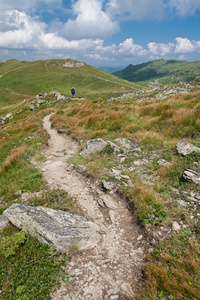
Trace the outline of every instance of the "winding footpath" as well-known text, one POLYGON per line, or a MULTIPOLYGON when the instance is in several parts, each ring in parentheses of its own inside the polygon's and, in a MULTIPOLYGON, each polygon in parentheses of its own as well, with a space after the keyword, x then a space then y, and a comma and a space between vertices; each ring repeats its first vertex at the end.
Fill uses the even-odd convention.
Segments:
POLYGON ((140 286, 144 255, 145 241, 133 215, 127 210, 125 201, 114 193, 105 193, 99 189, 99 181, 86 178, 86 177, 69 168, 68 159, 76 153, 78 147, 77 143, 66 136, 57 133, 57 131, 51 128, 50 114, 43 119, 43 126, 47 131, 50 136, 48 147, 42 152, 47 158, 39 165, 46 180, 51 187, 66 190, 72 196, 76 198, 83 211, 86 218, 92 225, 94 229, 100 232, 101 238, 97 245, 90 249, 84 250, 83 256, 74 256, 71 262, 67 262, 66 269, 70 276, 70 283, 62 282, 60 289, 55 292, 52 296, 52 300, 89 300, 118 299, 122 300, 135 299, 135 295, 140 286), (106 197, 107 207, 105 208, 100 207, 97 200, 102 197, 106 197))

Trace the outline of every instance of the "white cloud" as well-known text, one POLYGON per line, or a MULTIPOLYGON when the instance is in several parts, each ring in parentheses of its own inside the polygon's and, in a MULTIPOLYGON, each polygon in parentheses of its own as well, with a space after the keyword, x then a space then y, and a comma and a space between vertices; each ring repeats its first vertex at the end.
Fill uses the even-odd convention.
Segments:
POLYGON ((48 6, 61 6, 62 2, 62 0, 21 0, 1 0, 0 3, 0 11, 15 10, 24 11, 22 12, 30 13, 30 12, 32 13, 36 11, 36 9, 42 5, 47 7, 48 6))
POLYGON ((130 20, 154 19, 160 19, 164 14, 164 13, 166 6, 165 1, 161 0, 134 0, 136 1, 128 0, 110 0, 108 4, 107 5, 107 11, 110 16, 116 15, 114 16, 119 16, 120 19, 125 20, 129 19, 130 20))
POLYGON ((140 56, 145 55, 146 53, 146 52, 143 48, 142 46, 136 44, 135 45, 133 40, 134 39, 131 38, 127 39, 122 43, 119 44, 118 53, 124 53, 133 55, 134 54, 140 56))
POLYGON ((15 48, 26 48, 33 47, 34 49, 34 44, 37 43, 38 37, 45 29, 46 25, 43 23, 38 22, 35 18, 31 18, 24 13, 16 10, 12 10, 14 11, 8 11, 5 13, 4 26, 8 26, 8 30, 3 32, 2 30, 0 33, 0 46, 2 47, 15 48))
POLYGON ((200 0, 169 0, 169 2, 168 4, 171 9, 175 9, 176 13, 181 16, 194 15, 197 10, 200 10, 200 0))
POLYGON ((174 46, 175 46, 174 43, 169 43, 167 44, 161 43, 150 42, 147 46, 151 53, 156 56, 164 57, 169 54, 173 52, 174 46))
POLYGON ((196 48, 198 44, 195 42, 191 42, 189 39, 185 38, 177 37, 176 40, 176 44, 175 53, 179 53, 184 54, 182 53, 187 53, 195 51, 196 48))
POLYGON ((52 23, 50 28, 55 32, 59 32, 65 37, 69 39, 90 38, 103 38, 108 37, 114 34, 119 31, 119 23, 116 21, 111 19, 107 13, 103 11, 102 7, 104 0, 79 0, 73 3, 72 9, 72 13, 75 17, 74 19, 70 18, 64 24, 58 20, 52 23))

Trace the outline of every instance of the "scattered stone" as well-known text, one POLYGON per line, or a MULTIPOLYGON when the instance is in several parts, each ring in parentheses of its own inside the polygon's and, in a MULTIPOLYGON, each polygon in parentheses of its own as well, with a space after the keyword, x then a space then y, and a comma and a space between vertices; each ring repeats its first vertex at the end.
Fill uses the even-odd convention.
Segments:
POLYGON ((68 61, 70 62, 65 62, 65 64, 63 64, 63 67, 73 68, 74 67, 83 67, 84 65, 84 63, 82 62, 76 61, 78 62, 72 61, 68 61))
POLYGON ((200 153, 200 148, 199 148, 188 142, 184 141, 179 141, 181 142, 177 143, 176 148, 177 152, 182 155, 185 156, 193 152, 195 152, 200 153))
POLYGON ((113 141, 117 142, 120 146, 121 147, 125 150, 131 150, 133 146, 132 144, 134 143, 129 140, 125 138, 118 138, 113 141))
POLYGON ((131 178, 127 175, 121 175, 121 178, 124 179, 129 179, 131 178))
POLYGON ((180 231, 181 230, 181 226, 175 221, 174 223, 173 221, 172 230, 175 231, 180 231))
POLYGON ((56 131, 60 134, 62 134, 66 132, 64 129, 60 128, 56 131))
POLYGON ((76 171, 81 173, 87 170, 87 167, 83 165, 77 165, 76 170, 76 171))
POLYGON ((109 145, 113 148, 114 152, 114 153, 119 152, 120 152, 120 148, 114 143, 110 141, 106 141, 107 145, 109 145))
POLYGON ((102 195, 100 198, 104 204, 104 206, 108 208, 113 209, 117 208, 116 204, 115 203, 112 198, 108 195, 102 195))
POLYGON ((140 241, 143 237, 143 235, 139 235, 137 239, 137 241, 140 241))
POLYGON ((112 190, 114 188, 114 184, 111 182, 104 180, 102 182, 102 186, 105 190, 109 191, 107 190, 112 190))
POLYGON ((0 232, 2 230, 9 225, 9 220, 6 216, 0 215, 0 232))
POLYGON ((13 194, 16 196, 21 196, 22 195, 22 191, 20 190, 19 190, 13 194))
POLYGON ((74 168, 74 164, 69 164, 71 165, 67 166, 67 171, 69 172, 73 170, 74 168))
POLYGON ((32 103, 30 106, 29 104, 29 107, 31 111, 35 109, 35 107, 32 103))
POLYGON ((120 179, 122 177, 120 176, 122 171, 120 170, 118 170, 113 168, 111 169, 110 170, 110 175, 115 178, 118 179, 120 179))
POLYGON ((38 99, 38 102, 37 102, 39 106, 42 105, 45 101, 46 100, 38 99))
POLYGON ((110 210, 109 213, 109 217, 112 223, 115 223, 115 212, 112 210, 110 210))
POLYGON ((106 207, 104 202, 102 198, 98 198, 98 200, 97 201, 100 206, 104 208, 106 207))
POLYGON ((9 113, 6 115, 6 119, 12 119, 13 117, 12 113, 9 113))
POLYGON ((74 215, 60 210, 55 210, 45 207, 40 206, 36 207, 27 206, 21 203, 17 203, 12 205, 7 209, 3 213, 10 221, 13 225, 35 237, 41 242, 49 245, 59 251, 59 250, 63 252, 71 245, 77 245, 81 249, 86 249, 91 248, 96 245, 100 238, 100 235, 95 231, 91 229, 86 219, 81 216, 74 215))
POLYGON ((172 164, 168 162, 164 159, 159 159, 158 162, 159 165, 164 166, 169 166, 172 164))
POLYGON ((197 172, 193 170, 187 169, 188 170, 184 171, 183 178, 187 181, 191 181, 197 184, 200 184, 200 173, 197 172))

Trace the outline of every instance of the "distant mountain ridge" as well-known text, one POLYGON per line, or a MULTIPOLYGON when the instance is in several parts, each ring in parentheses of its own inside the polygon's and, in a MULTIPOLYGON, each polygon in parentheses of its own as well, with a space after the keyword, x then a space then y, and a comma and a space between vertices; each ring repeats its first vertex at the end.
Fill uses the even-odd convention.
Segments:
POLYGON ((112 74, 123 79, 127 80, 131 82, 152 81, 158 81, 158 83, 169 84, 176 84, 180 82, 190 82, 198 76, 200 76, 200 61, 189 62, 185 61, 173 60, 174 59, 168 60, 161 59, 163 60, 149 61, 149 62, 136 65, 131 64, 124 69, 113 73, 112 74))

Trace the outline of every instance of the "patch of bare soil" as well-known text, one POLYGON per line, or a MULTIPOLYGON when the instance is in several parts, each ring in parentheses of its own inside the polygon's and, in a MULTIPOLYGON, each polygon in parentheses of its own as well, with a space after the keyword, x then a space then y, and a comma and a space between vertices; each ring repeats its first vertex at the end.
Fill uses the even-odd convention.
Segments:
POLYGON ((75 197, 82 208, 87 219, 91 224, 92 227, 100 233, 101 238, 97 245, 90 249, 84 250, 83 255, 74 256, 71 262, 67 262, 66 268, 71 276, 70 281, 70 285, 62 282, 61 288, 52 295, 52 299, 57 300, 77 300, 130 299, 134 299, 141 282, 141 275, 143 266, 145 242, 141 229, 137 224, 134 217, 127 208, 124 200, 114 193, 105 194, 99 187, 99 181, 86 178, 85 176, 78 173, 74 170, 70 171, 68 167, 68 160, 77 150, 78 146, 76 142, 52 129, 49 116, 44 117, 43 124, 50 136, 48 146, 44 152, 46 159, 40 164, 44 177, 51 187, 63 189, 67 191, 70 195, 75 197), (97 201, 101 197, 106 197, 107 208, 100 207, 97 201))

